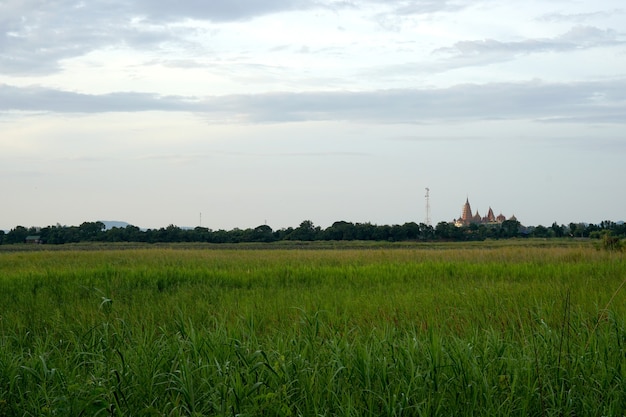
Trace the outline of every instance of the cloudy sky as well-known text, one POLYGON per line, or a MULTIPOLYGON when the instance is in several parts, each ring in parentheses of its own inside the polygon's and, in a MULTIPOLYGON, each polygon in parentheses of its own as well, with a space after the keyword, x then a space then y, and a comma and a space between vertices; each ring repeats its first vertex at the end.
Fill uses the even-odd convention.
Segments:
POLYGON ((527 225, 626 220, 626 6, 622 0, 531 0, 522 2, 479 0, 0 0, 0 230, 17 226, 78 225, 84 221, 118 220, 149 228, 201 225, 213 229, 249 228, 266 223, 275 229, 297 225, 304 219, 326 228, 338 220, 392 224, 426 221, 425 188, 429 186, 432 224, 459 218, 466 197, 482 215, 490 207, 527 225))

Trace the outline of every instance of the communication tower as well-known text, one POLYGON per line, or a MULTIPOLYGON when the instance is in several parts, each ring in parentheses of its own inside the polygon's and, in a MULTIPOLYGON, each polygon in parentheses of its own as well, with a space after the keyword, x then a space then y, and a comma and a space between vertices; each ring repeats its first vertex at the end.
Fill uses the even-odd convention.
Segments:
POLYGON ((425 224, 429 226, 431 226, 430 209, 429 195, 429 191, 430 191, 428 187, 425 188, 426 192, 425 198, 426 200, 426 215, 425 224))

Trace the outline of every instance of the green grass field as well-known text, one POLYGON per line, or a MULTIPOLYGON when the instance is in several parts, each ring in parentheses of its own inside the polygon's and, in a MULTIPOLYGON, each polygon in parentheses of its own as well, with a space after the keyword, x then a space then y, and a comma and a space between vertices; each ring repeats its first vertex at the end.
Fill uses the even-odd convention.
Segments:
POLYGON ((206 249, 195 247, 0 252, 0 416, 207 416, 214 415, 339 416, 508 415, 523 416, 623 416, 626 412, 626 321, 625 254, 598 250, 584 242, 557 246, 484 242, 470 245, 452 244, 331 249, 301 249, 257 246, 244 249, 206 249))

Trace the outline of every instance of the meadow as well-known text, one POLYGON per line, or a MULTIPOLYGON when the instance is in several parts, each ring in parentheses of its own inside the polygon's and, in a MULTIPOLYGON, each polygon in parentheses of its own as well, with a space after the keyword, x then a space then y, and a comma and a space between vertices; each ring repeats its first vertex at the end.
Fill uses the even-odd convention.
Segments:
POLYGON ((198 247, 95 248, 0 252, 0 416, 440 416, 623 416, 626 412, 626 264, 624 253, 599 250, 584 242, 562 245, 476 243, 352 248, 288 248, 260 246, 222 249, 198 247))

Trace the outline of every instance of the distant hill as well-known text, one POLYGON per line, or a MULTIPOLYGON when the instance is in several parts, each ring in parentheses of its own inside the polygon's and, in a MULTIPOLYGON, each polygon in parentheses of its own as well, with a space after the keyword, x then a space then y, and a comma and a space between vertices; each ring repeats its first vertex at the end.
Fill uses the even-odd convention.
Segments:
POLYGON ((105 225, 105 230, 109 230, 115 227, 120 228, 124 228, 128 226, 132 226, 129 223, 121 221, 110 221, 98 220, 101 222, 105 225))

